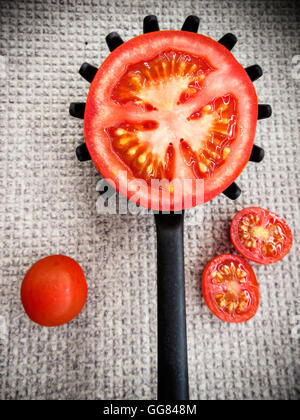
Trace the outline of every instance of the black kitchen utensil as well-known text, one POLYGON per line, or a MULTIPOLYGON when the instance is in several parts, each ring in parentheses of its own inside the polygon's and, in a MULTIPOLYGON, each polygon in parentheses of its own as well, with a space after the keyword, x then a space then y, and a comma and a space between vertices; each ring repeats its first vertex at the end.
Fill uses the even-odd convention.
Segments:
MULTIPOLYGON (((175 213, 165 214, 161 212, 155 215, 155 219, 157 234, 157 296, 158 302, 157 306, 158 332, 158 400, 189 400, 188 377, 188 368, 186 326, 184 267, 184 256, 183 231, 184 211, 180 214, 175 213)), ((87 63, 83 63, 78 73, 90 83, 99 69, 87 63)), ((159 26, 156 16, 151 15, 144 18, 143 27, 144 33, 159 31, 159 26)), ((182 27, 183 31, 197 32, 199 24, 199 18, 195 16, 188 16, 182 27)), ((110 51, 112 51, 124 42, 116 32, 112 32, 105 38, 110 51)), ((73 117, 84 118, 85 103, 70 103, 69 112, 73 117)), ((241 193, 239 186, 234 182, 222 193, 232 200, 237 199, 241 193)), ((229 32, 218 41, 230 51, 237 42, 237 38, 229 32)), ((255 81, 262 76, 262 69, 257 65, 253 65, 245 69, 251 80, 255 81)), ((86 161, 91 159, 85 143, 76 148, 76 154, 79 161, 86 161)), ((260 104, 258 108, 258 120, 271 117, 272 110, 270 105, 260 104)), ((264 156, 264 150, 258 146, 254 145, 249 161, 260 162, 264 156)))

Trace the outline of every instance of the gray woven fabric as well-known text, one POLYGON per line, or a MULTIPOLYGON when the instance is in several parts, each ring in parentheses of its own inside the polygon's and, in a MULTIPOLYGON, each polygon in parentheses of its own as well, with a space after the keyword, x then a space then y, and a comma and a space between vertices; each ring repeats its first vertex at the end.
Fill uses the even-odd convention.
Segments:
POLYGON ((299 5, 296 1, 188 1, 178 0, 160 1, 90 0, 2 1, 0 12, 0 142, 0 215, 1 249, 0 304, 0 399, 74 399, 150 399, 156 396, 156 243, 153 216, 98 215, 96 209, 98 173, 91 162, 81 164, 75 159, 74 149, 83 139, 82 121, 69 117, 68 106, 71 101, 85 101, 89 84, 78 76, 78 69, 84 60, 98 66, 108 53, 104 38, 111 30, 118 30, 124 41, 141 33, 143 16, 156 13, 162 29, 179 29, 188 14, 201 16, 200 32, 217 39, 230 30, 240 39, 233 53, 243 65, 261 64, 265 76, 255 83, 260 103, 272 103, 273 118, 258 123, 256 143, 265 147, 266 157, 262 164, 249 163, 238 182, 244 193, 235 203, 221 196, 201 207, 187 211, 185 231, 185 260, 190 389, 192 399, 295 399, 299 398, 299 217, 298 203, 299 173, 298 169, 299 115, 299 5), (233 251, 228 232, 231 220, 236 211, 250 205, 262 206, 284 216, 294 232, 295 242, 291 252, 282 262, 266 267, 252 264, 260 282, 261 303, 258 315, 246 325, 223 325, 205 306, 200 289, 201 274, 206 263, 217 254, 233 251), (68 254, 81 264, 86 274, 89 290, 87 303, 82 313, 68 325, 52 329, 42 328, 31 322, 24 313, 19 298, 20 283, 28 267, 39 258, 54 253, 68 254))

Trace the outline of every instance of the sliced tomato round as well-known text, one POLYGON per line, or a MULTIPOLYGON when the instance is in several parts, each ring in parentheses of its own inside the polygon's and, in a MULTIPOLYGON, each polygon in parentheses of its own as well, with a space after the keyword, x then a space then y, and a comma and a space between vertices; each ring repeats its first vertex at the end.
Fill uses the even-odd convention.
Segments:
POLYGON ((206 36, 184 31, 161 31, 138 36, 116 48, 102 64, 91 84, 85 109, 84 122, 85 141, 93 162, 104 177, 123 194, 140 205, 157 210, 163 210, 170 203, 170 210, 178 210, 206 202, 225 190, 239 176, 250 156, 255 135, 258 107, 255 89, 245 70, 225 47, 206 36))
POLYGON ((289 252, 292 246, 293 239, 291 230, 285 220, 276 214, 260 207, 250 207, 242 210, 235 215, 231 225, 230 234, 232 242, 237 251, 246 258, 257 263, 264 265, 274 263, 284 258, 289 252))
POLYGON ((252 318, 257 312, 259 304, 259 289, 255 274, 249 263, 240 256, 228 254, 224 254, 216 257, 208 263, 203 273, 202 280, 202 287, 204 299, 210 310, 222 321, 232 323, 240 323, 245 322, 252 318))

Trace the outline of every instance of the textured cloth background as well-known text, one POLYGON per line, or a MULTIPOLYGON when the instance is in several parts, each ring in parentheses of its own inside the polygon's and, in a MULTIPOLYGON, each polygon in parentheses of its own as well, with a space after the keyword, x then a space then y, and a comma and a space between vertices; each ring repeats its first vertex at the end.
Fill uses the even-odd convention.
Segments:
POLYGON ((185 231, 185 261, 190 390, 192 399, 299 399, 299 210, 298 206, 299 186, 299 67, 299 1, 161 1, 85 0, 9 1, 1 0, 0 20, 0 87, 1 91, 0 148, 0 230, 1 234, 0 319, 0 399, 74 399, 151 399, 156 397, 156 240, 153 216, 98 215, 96 211, 98 173, 91 162, 79 163, 75 156, 75 148, 83 140, 83 123, 67 115, 70 101, 85 101, 89 84, 79 76, 78 69, 84 60, 98 66, 108 54, 104 36, 116 29, 125 41, 141 33, 143 16, 156 13, 162 29, 180 29, 185 17, 192 13, 201 17, 199 32, 217 39, 229 31, 236 34, 239 41, 233 52, 242 65, 261 64, 265 75, 255 83, 260 103, 271 103, 273 108, 273 118, 258 122, 256 144, 265 147, 266 156, 261 164, 250 163, 237 181, 244 192, 235 203, 222 196, 201 207, 187 212, 185 231), (205 264, 217 254, 234 251, 229 239, 230 221, 237 210, 250 205, 266 207, 284 216, 295 234, 295 242, 291 252, 282 262, 266 267, 252 263, 260 284, 261 304, 257 316, 246 325, 223 325, 205 306, 200 289, 200 279, 205 264), (89 288, 88 300, 82 313, 68 325, 52 329, 43 328, 31 322, 24 313, 19 298, 20 284, 27 269, 37 259, 53 253, 66 254, 76 259, 84 268, 89 288))

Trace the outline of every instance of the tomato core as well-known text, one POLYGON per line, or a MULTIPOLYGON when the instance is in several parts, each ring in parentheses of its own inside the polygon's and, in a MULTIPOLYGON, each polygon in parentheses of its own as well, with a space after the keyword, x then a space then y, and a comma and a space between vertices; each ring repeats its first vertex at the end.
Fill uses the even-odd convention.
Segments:
POLYGON ((111 143, 112 150, 131 171, 137 177, 142 178, 148 182, 152 179, 166 179, 173 181, 176 155, 183 160, 184 164, 191 168, 196 178, 210 177, 225 161, 230 152, 230 144, 235 138, 235 127, 237 122, 236 101, 233 96, 229 94, 219 98, 215 98, 206 105, 192 111, 182 105, 187 103, 201 91, 206 76, 215 69, 204 57, 193 56, 181 51, 164 51, 153 59, 129 66, 112 91, 111 100, 120 105, 130 104, 136 106, 136 112, 151 112, 152 119, 139 122, 125 120, 112 127, 105 129, 111 143), (163 138, 162 132, 166 134, 163 138))
POLYGON ((210 281, 220 289, 214 296, 216 302, 220 309, 228 313, 232 313, 234 311, 237 313, 247 311, 251 304, 251 298, 247 290, 242 290, 242 286, 247 282, 247 273, 242 263, 228 262, 217 265, 215 272, 214 270, 210 276, 210 281))

